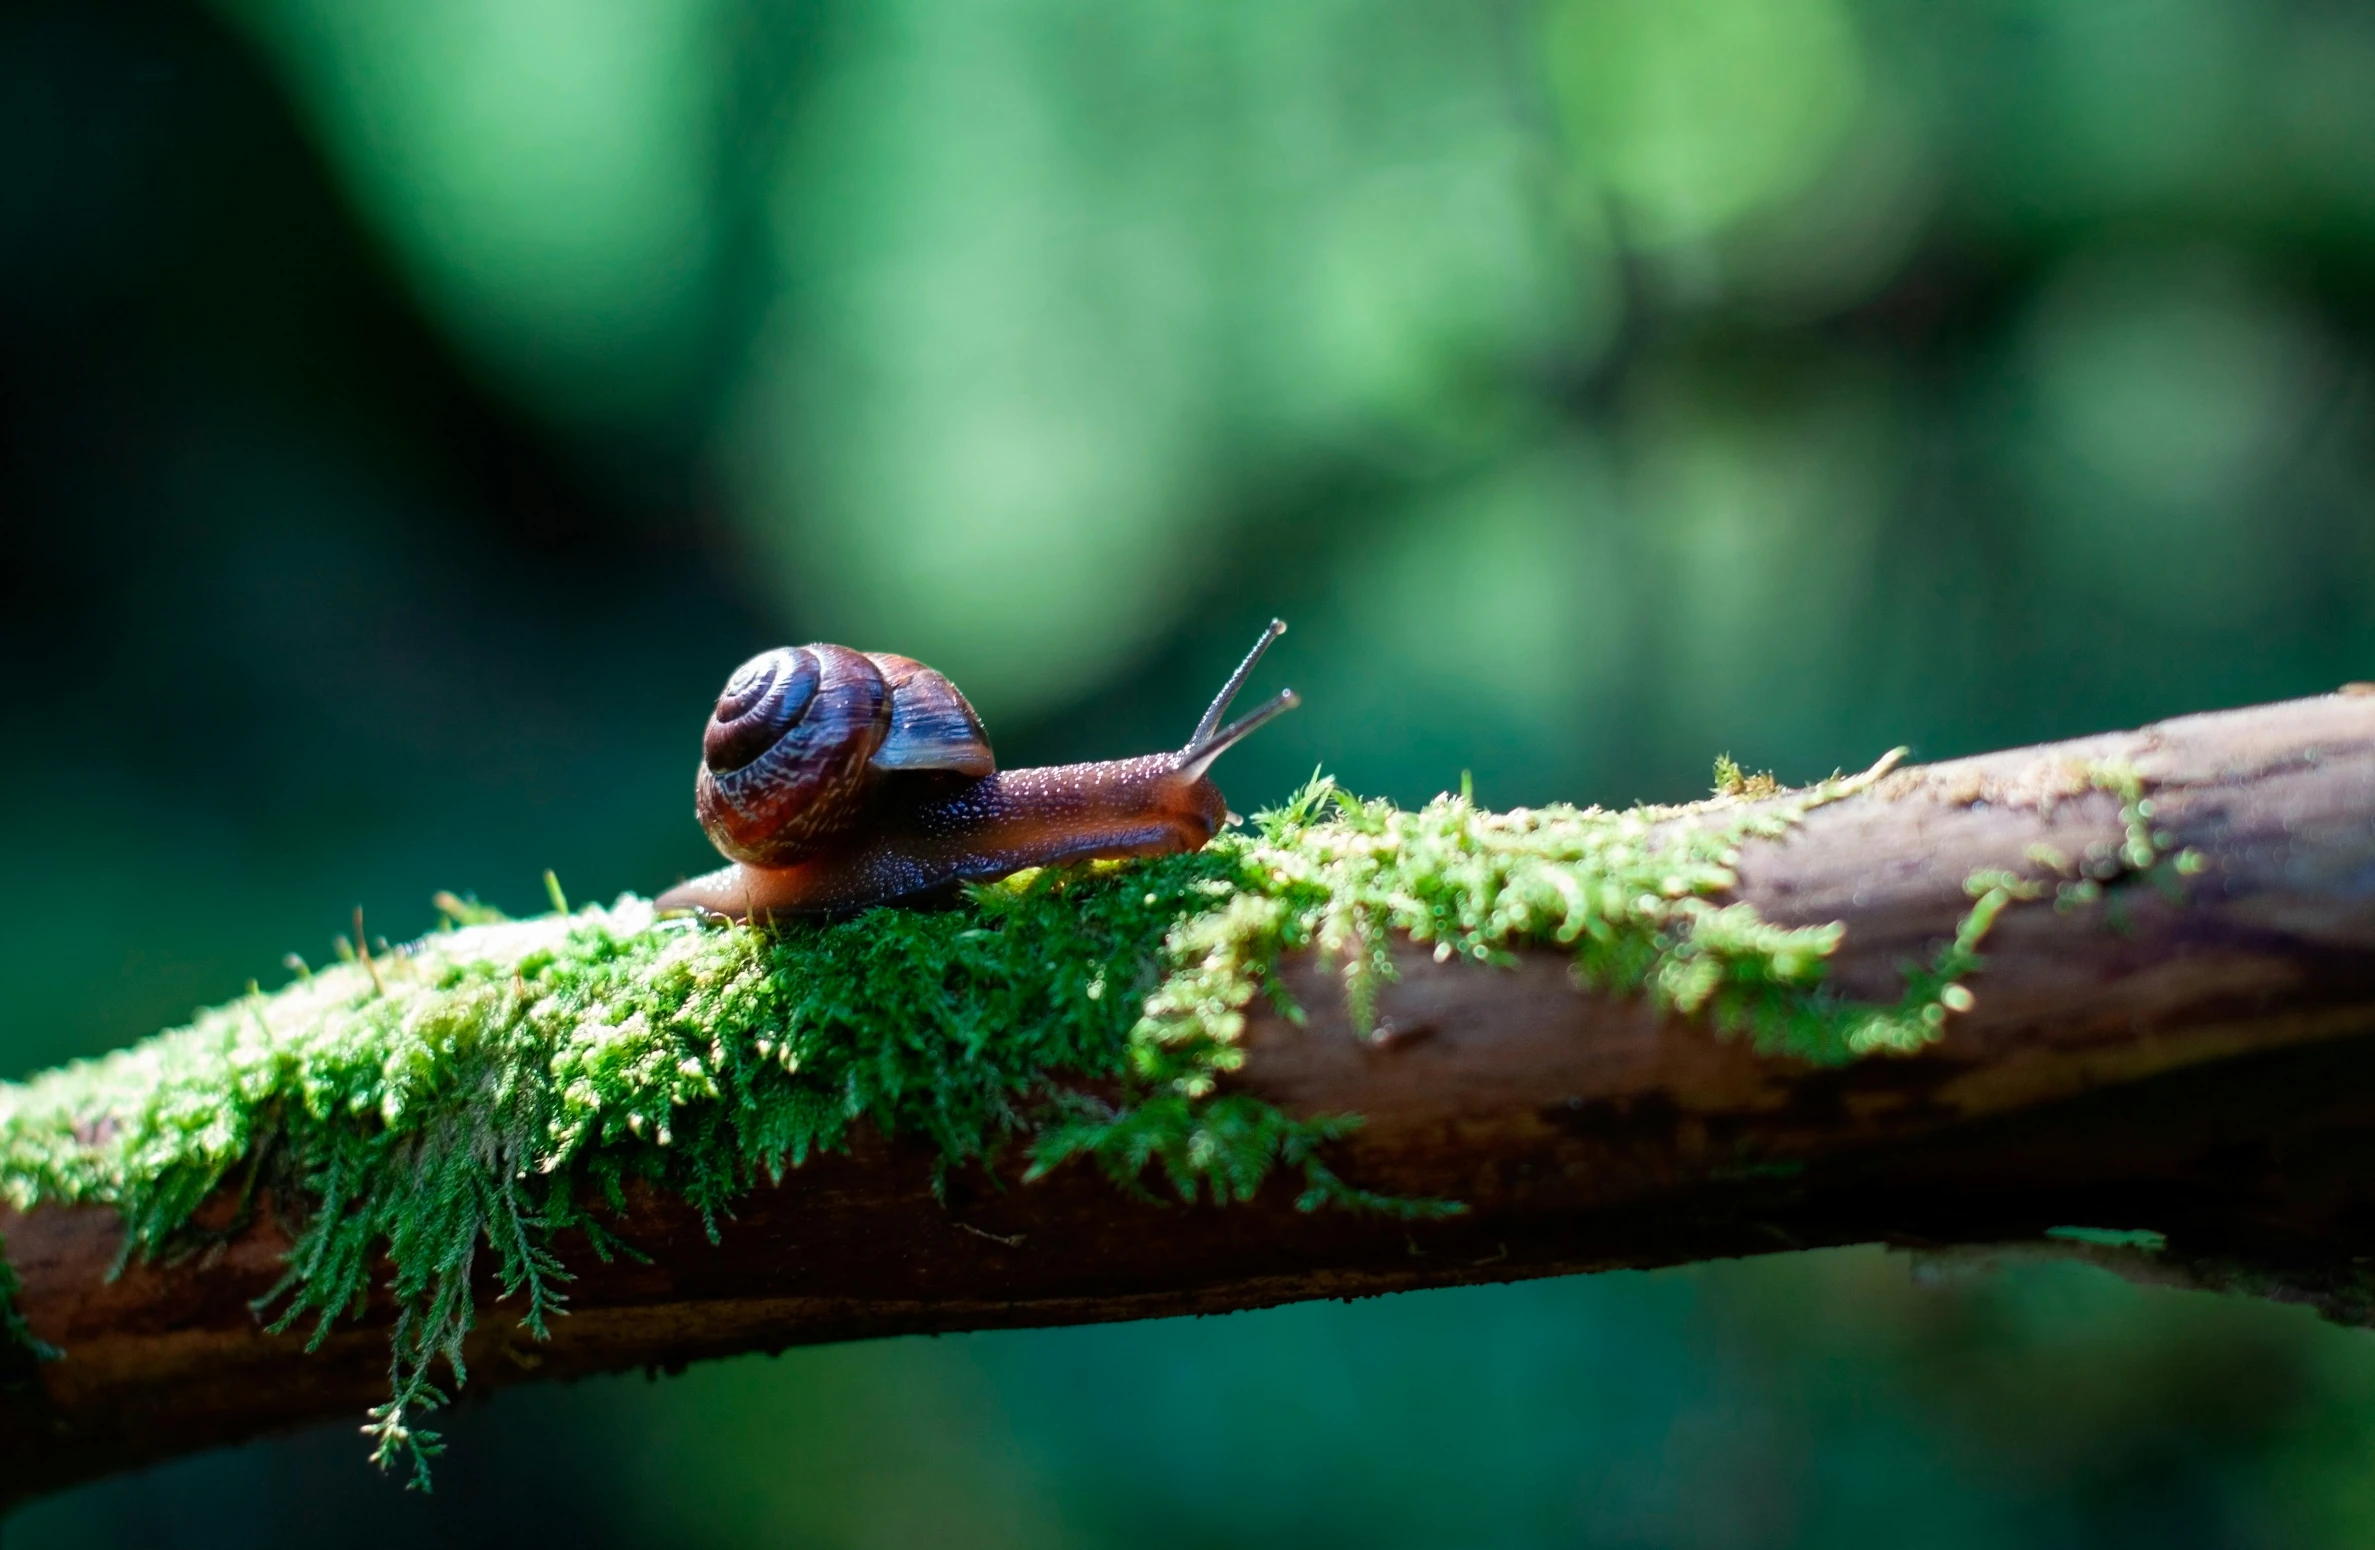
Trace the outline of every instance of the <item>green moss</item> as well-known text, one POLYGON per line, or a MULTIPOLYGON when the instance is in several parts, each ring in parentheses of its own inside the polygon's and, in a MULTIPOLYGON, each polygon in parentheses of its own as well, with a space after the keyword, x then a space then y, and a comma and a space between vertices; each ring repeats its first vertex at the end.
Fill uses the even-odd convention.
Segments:
POLYGON ((192 1025, 0 1091, 0 1189, 12 1203, 99 1202, 123 1214, 126 1254, 175 1255, 200 1240, 193 1213, 227 1187, 236 1219, 263 1193, 302 1218, 285 1276, 265 1302, 280 1324, 324 1332, 360 1306, 384 1257, 397 1307, 389 1402, 373 1413, 379 1463, 409 1462, 421 1484, 438 1442, 418 1421, 444 1401, 435 1370, 461 1384, 474 1266, 487 1262, 534 1334, 566 1303, 558 1234, 582 1231, 598 1255, 622 1250, 602 1223, 629 1180, 644 1179, 693 1203, 713 1228, 737 1193, 844 1142, 855 1121, 928 1141, 949 1167, 1025 1146, 1031 1176, 1084 1159, 1133 1190, 1164 1183, 1183 1200, 1244 1201, 1282 1167, 1300 1177, 1302 1206, 1438 1215, 1456 1204, 1383 1198, 1349 1185, 1325 1161, 1357 1116, 1295 1117, 1219 1085, 1238 1064, 1247 1007, 1266 996, 1297 1018, 1273 975, 1281 954, 1310 948, 1341 967, 1353 1016, 1371 1018, 1397 935, 1487 964, 1526 944, 1564 947, 1583 983, 1613 994, 1642 994, 1776 1051, 1826 1063, 1923 1045, 1969 997, 1959 987, 1995 914, 2035 886, 1988 877, 1954 944, 1890 1006, 1845 1002, 1822 985, 1841 927, 1778 928, 1726 894, 1741 843, 1786 832, 1810 810, 1870 785, 1876 770, 1754 806, 1725 797, 1687 809, 1479 811, 1463 795, 1408 812, 1348 797, 1324 781, 1196 855, 1011 878, 942 913, 891 910, 770 932, 657 917, 640 898, 555 914, 517 923, 443 895, 450 927, 394 954, 366 955, 200 1014, 192 1025))
POLYGON ((2044 1236, 2048 1239, 2080 1243, 2098 1247, 2135 1249, 2147 1253, 2158 1253, 2166 1247, 2166 1236, 2158 1231, 2146 1229, 2114 1229, 2080 1226, 2057 1226, 2046 1229, 2044 1236))
POLYGON ((1727 753, 1718 755, 1713 763, 1711 793, 1717 796, 1737 796, 1755 799, 1777 795, 1782 789, 1776 777, 1769 772, 1753 772, 1745 770, 1732 756, 1727 753))

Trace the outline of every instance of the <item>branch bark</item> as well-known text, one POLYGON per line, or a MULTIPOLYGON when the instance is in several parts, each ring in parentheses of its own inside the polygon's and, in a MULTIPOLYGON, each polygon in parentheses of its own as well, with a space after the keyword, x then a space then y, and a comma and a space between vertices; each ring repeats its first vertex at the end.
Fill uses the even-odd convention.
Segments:
MULTIPOLYGON (((1759 1054, 1696 1023, 1576 991, 1553 953, 1490 970, 1403 948, 1373 1036, 1356 1034, 1328 973, 1308 961, 1287 968, 1308 1026, 1265 1017, 1249 1029, 1243 1087, 1298 1113, 1359 1112, 1368 1124, 1341 1148, 1340 1171, 1368 1188, 1466 1201, 1467 1216, 1417 1225, 1294 1210, 1285 1184, 1247 1208, 1148 1206, 1079 1169, 1031 1185, 974 1171, 935 1199, 928 1153, 867 1135, 749 1197, 714 1246, 681 1204, 638 1197, 620 1227, 647 1262, 572 1260, 571 1310, 545 1343, 528 1342, 503 1304, 487 1305, 472 1341, 472 1390, 861 1336, 1138 1318, 1877 1240, 1921 1250, 2031 1240, 2056 1225, 2152 1229, 2168 1236, 2164 1254, 2114 1253, 2132 1273, 2247 1287, 2363 1317, 2375 1226, 2375 698, 2340 694, 1907 770, 1744 853, 1739 893, 1772 920, 1846 925, 1833 980, 1853 995, 1884 1000, 1955 931, 1974 872, 2110 854, 2125 840, 2120 801, 2088 773, 2122 760, 2145 779, 2167 848, 2191 847, 2205 864, 2179 891, 2132 881, 2080 910, 2021 903, 1998 921, 1971 1008, 1925 1053, 1826 1069, 1759 1054)), ((300 1336, 263 1334, 247 1303, 276 1280, 286 1239, 267 1211, 196 1258, 108 1274, 120 1237, 108 1212, 46 1209, 0 1219, 32 1329, 67 1355, 25 1373, 0 1404, 0 1500, 369 1406, 386 1390, 386 1311, 377 1309, 309 1355, 300 1336)))

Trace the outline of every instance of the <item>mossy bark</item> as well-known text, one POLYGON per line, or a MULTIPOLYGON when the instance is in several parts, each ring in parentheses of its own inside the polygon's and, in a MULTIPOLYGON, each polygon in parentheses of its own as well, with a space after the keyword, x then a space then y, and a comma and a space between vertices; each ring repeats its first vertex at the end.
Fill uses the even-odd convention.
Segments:
POLYGON ((383 1454, 416 1450, 435 1384, 509 1382, 861 1334, 1126 1317, 1870 1239, 1933 1245, 2034 1238, 2059 1225, 2163 1232, 2163 1252, 2063 1242, 2161 1273, 2257 1279, 2356 1309, 2364 1128, 2375 983, 2375 701, 2335 697, 1687 810, 1486 814, 1454 799, 1408 814, 1319 792, 1201 857, 1018 882, 940 916, 893 912, 775 935, 652 921, 642 905, 465 929, 238 1003, 113 1059, 0 1091, 0 1178, 30 1332, 66 1352, 0 1405, 0 1490, 13 1493, 378 1401, 383 1454), (273 1334, 248 1309, 258 1296, 298 1326, 273 1334))

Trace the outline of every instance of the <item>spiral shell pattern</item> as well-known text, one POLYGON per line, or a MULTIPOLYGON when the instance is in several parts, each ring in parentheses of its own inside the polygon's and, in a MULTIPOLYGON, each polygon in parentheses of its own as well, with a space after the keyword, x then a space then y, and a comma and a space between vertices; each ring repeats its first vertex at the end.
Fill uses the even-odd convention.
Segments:
POLYGON ((866 656, 839 646, 814 645, 766 651, 739 667, 721 694, 703 736, 704 761, 696 783, 696 810, 703 827, 723 854, 752 865, 783 866, 799 861, 858 818, 872 758, 891 728, 891 688, 866 656))
POLYGON ((899 771, 938 771, 981 777, 995 766, 973 708, 946 678, 909 658, 817 644, 764 651, 739 667, 722 690, 703 734, 703 763, 696 782, 696 815, 721 853, 754 866, 785 867, 807 859, 861 818, 873 783, 899 771))

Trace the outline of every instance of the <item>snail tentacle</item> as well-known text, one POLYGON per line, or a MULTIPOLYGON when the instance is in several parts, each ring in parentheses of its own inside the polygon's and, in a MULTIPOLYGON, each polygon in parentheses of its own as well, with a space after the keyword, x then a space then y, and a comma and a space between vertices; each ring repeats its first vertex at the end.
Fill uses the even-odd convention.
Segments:
POLYGON ((1203 747, 1211 740, 1229 706, 1272 644, 1287 631, 1284 620, 1273 618, 1253 647, 1224 685, 1199 722, 1187 745, 1189 751, 1203 747))

